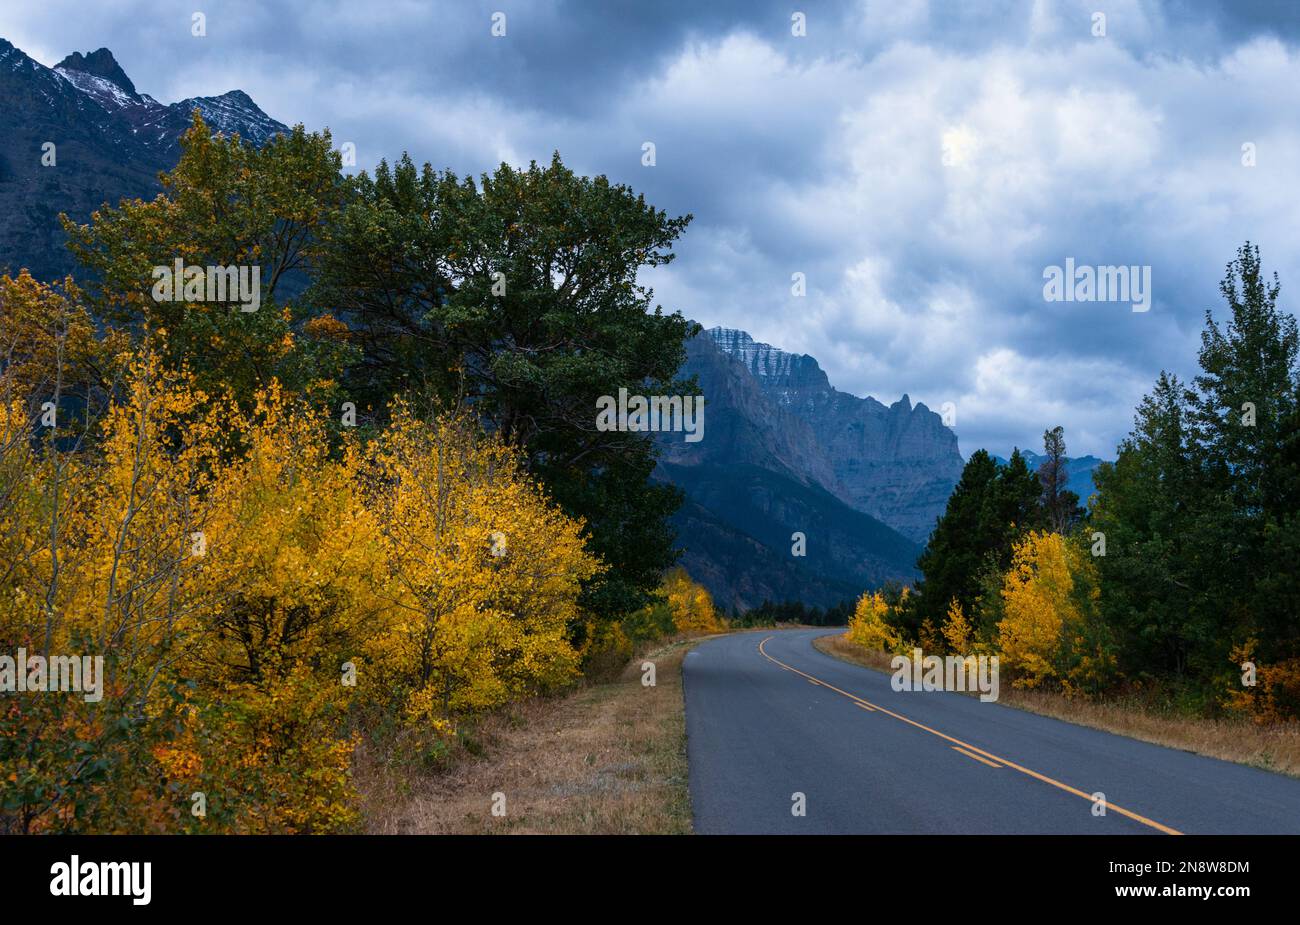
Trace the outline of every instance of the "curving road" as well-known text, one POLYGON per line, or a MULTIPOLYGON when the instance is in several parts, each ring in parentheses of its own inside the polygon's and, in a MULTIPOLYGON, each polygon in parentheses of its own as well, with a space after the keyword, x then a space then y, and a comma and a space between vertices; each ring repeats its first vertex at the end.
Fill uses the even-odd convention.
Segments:
POLYGON ((813 648, 813 638, 843 630, 788 630, 728 635, 698 644, 684 659, 684 680, 691 794, 697 833, 825 834, 836 833, 1050 833, 1055 834, 1300 833, 1300 780, 1094 730, 949 692, 894 692, 886 674, 842 662, 813 648), (1095 815, 1092 793, 1105 794, 1106 814, 1095 815), (804 816, 794 814, 796 793, 803 794, 804 816))

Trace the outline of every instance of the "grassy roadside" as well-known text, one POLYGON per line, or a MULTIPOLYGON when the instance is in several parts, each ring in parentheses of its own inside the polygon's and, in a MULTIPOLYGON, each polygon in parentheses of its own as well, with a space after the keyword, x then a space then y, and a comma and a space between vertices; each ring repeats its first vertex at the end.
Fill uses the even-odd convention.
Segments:
MULTIPOLYGON (((1098 702, 1068 698, 1059 693, 1019 690, 1004 686, 1000 689, 999 704, 1147 742, 1293 776, 1300 777, 1300 723, 1275 726, 1261 726, 1246 720, 1225 720, 1190 717, 1152 708, 1149 704, 1123 699, 1098 702)), ((814 645, 825 653, 842 660, 891 674, 889 654, 863 648, 837 635, 816 638, 814 645)))
POLYGON ((515 704, 478 721, 468 739, 441 767, 414 774, 407 763, 386 762, 362 755, 357 774, 367 832, 378 834, 688 834, 691 830, 681 669, 683 655, 701 638, 673 641, 635 658, 614 681, 588 683, 565 696, 515 704), (642 686, 642 661, 655 663, 655 687, 642 686), (505 815, 493 816, 494 793, 505 794, 505 815))

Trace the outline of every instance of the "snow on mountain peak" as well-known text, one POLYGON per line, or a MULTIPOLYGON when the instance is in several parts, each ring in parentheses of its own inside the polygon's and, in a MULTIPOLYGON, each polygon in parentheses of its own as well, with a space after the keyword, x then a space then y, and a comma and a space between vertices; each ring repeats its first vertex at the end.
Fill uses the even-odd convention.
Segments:
POLYGON ((64 72, 75 72, 92 76, 107 81, 126 93, 131 98, 138 99, 138 94, 134 85, 118 63, 109 49, 103 47, 85 55, 77 51, 69 55, 54 68, 64 72))
POLYGON ((54 72, 69 82, 78 90, 88 95, 105 108, 111 110, 142 104, 142 99, 133 93, 129 93, 114 81, 91 73, 74 69, 66 69, 60 66, 54 72))

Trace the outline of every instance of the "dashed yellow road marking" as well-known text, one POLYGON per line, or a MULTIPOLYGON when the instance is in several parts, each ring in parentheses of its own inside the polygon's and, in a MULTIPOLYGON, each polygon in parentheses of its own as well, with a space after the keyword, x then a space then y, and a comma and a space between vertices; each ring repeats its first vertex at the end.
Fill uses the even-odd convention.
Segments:
MULTIPOLYGON (((765 658, 781 667, 842 695, 860 705, 884 714, 927 732, 960 747, 973 757, 981 754, 988 762, 995 762, 1093 803, 1092 795, 1048 776, 1032 770, 982 749, 843 690, 789 665, 769 655, 763 647, 774 637, 770 635, 759 643, 758 650, 765 658)), ((1172 835, 1182 835, 1180 831, 1112 803, 1108 802, 1107 809, 1162 832, 1172 835)))

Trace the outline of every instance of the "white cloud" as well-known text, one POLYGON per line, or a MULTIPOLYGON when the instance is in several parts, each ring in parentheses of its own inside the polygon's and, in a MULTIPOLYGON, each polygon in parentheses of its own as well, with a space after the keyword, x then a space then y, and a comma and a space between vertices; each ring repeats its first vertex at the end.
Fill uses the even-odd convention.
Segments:
MULTIPOLYGON (((729 106, 761 108, 758 100, 797 98, 800 79, 815 85, 819 107, 836 112, 806 144, 807 158, 828 167, 784 182, 755 185, 728 196, 726 220, 740 227, 783 231, 732 237, 727 276, 755 281, 730 287, 720 300, 695 291, 681 307, 704 321, 746 327, 758 338, 819 357, 836 386, 890 401, 905 391, 936 404, 956 394, 965 406, 962 449, 1035 445, 1043 429, 1062 422, 1076 451, 1108 455, 1131 424, 1133 404, 1161 368, 1190 369, 1203 310, 1218 303, 1217 279, 1237 244, 1249 236, 1263 245, 1266 263, 1300 283, 1300 257, 1286 223, 1300 193, 1300 147, 1277 105, 1280 91, 1300 86, 1300 59, 1273 39, 1257 40, 1208 68, 1165 56, 1135 57, 1118 43, 1096 43, 1085 33, 1063 46, 956 51, 900 41, 869 60, 783 66, 780 46, 744 39, 744 59, 762 65, 736 71, 737 43, 691 47, 667 74, 692 74, 691 87, 708 82, 709 74, 746 80, 745 92, 726 96, 729 106), (1153 265, 1156 307, 1136 316, 1124 305, 1043 303, 1041 270, 1070 256, 1081 262, 1153 265), (802 268, 810 275, 808 302, 793 312, 773 266, 802 268), (1247 132, 1270 154, 1269 173, 1240 167, 1238 140, 1247 132)), ((715 184, 744 183, 722 164, 699 164, 715 184)), ((721 233, 706 223, 688 235, 686 252, 721 233)), ((736 112, 731 121, 753 131, 752 113, 736 112)), ((716 117, 724 90, 715 89, 706 110, 716 117)), ((698 118, 698 101, 680 100, 687 119, 698 118)), ((779 145, 782 126, 773 123, 768 135, 779 145)), ((685 276, 700 270, 693 259, 679 270, 685 276)))

